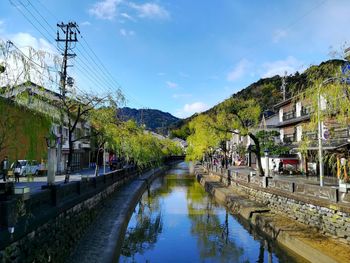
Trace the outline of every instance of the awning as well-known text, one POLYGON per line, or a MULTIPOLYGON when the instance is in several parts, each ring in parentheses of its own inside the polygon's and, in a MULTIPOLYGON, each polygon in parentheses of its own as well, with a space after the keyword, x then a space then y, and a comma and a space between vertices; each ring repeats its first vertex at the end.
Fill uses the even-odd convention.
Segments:
POLYGON ((293 165, 297 165, 299 162, 299 160, 295 159, 282 159, 282 162, 284 165, 288 164, 293 165))

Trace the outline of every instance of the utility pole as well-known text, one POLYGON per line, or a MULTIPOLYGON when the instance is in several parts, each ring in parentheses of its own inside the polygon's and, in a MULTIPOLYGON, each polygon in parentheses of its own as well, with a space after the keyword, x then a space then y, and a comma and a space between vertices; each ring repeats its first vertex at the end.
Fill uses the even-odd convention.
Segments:
POLYGON ((285 71, 284 74, 283 78, 282 76, 282 81, 281 90, 283 97, 283 101, 287 100, 286 99, 286 85, 287 71, 285 71))
MULTIPOLYGON (((59 45, 59 43, 64 43, 63 48, 58 45, 62 52, 63 60, 60 75, 60 87, 61 99, 64 103, 66 98, 65 96, 66 94, 67 74, 67 70, 68 64, 67 66, 68 59, 76 56, 76 54, 71 52, 75 45, 71 44, 78 42, 77 33, 80 34, 80 32, 77 23, 71 22, 65 23, 61 22, 61 24, 57 24, 58 29, 57 30, 57 36, 56 41, 59 45), (64 33, 62 38, 60 32, 64 33)), ((62 166, 62 150, 63 140, 64 118, 64 114, 61 110, 61 115, 59 136, 60 138, 58 146, 57 157, 57 173, 61 175, 64 169, 64 163, 62 166)))

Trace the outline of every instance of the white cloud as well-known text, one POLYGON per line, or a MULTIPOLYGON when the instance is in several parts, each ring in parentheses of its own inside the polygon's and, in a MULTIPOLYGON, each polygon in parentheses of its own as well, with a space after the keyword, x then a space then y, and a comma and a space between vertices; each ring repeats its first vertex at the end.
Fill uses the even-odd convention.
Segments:
POLYGON ((123 28, 121 28, 119 32, 121 35, 126 37, 135 35, 135 32, 131 30, 127 30, 123 28))
POLYGON ((238 62, 238 63, 234 68, 234 69, 230 71, 227 75, 227 80, 230 81, 235 81, 242 77, 246 72, 246 71, 249 66, 249 62, 247 59, 243 59, 238 62))
POLYGON ((160 76, 165 76, 167 74, 163 72, 158 72, 157 75, 160 76))
MULTIPOLYGON (((169 12, 163 7, 156 3, 148 2, 141 4, 125 1, 127 0, 100 0, 94 4, 88 11, 90 15, 94 16, 99 19, 112 20, 118 16, 118 17, 135 22, 137 20, 133 17, 138 16, 139 18, 158 19, 166 19, 170 18, 169 12), (123 12, 119 13, 120 10, 123 10, 123 12), (129 14, 132 13, 132 15, 129 14)), ((122 23, 125 21, 119 21, 122 23)))
POLYGON ((88 21, 85 21, 79 24, 82 26, 89 26, 92 24, 88 21))
POLYGON ((175 99, 179 99, 188 98, 192 97, 192 94, 186 93, 182 93, 180 94, 174 94, 171 96, 175 99))
POLYGON ((89 9, 89 13, 99 19, 111 20, 114 19, 117 14, 117 6, 123 1, 119 0, 104 0, 96 3, 89 9))
POLYGON ((17 46, 22 47, 26 47, 20 49, 25 53, 27 49, 28 51, 28 47, 34 48, 35 50, 39 50, 55 54, 57 54, 57 52, 56 48, 44 39, 42 38, 36 38, 30 34, 21 32, 13 35, 9 35, 8 38, 17 46))
POLYGON ((55 88, 59 80, 58 77, 57 70, 59 70, 61 62, 61 57, 56 48, 45 40, 40 38, 36 38, 30 34, 21 32, 13 35, 5 35, 5 38, 10 40, 21 52, 25 54, 24 56, 14 48, 9 47, 13 51, 8 58, 3 60, 3 62, 6 66, 6 74, 0 74, 0 86, 7 85, 7 84, 12 85, 18 84, 29 80, 37 84, 50 88, 55 88), (51 72, 50 69, 54 69, 51 72))
POLYGON ((138 12, 138 16, 142 18, 159 19, 166 19, 170 18, 170 14, 169 13, 166 9, 155 3, 150 3, 138 4, 131 2, 130 1, 129 6, 134 9, 138 12))
POLYGON ((305 69, 303 63, 292 56, 288 56, 285 60, 279 60, 271 62, 267 62, 262 65, 263 71, 262 76, 263 78, 270 77, 277 75, 281 75, 280 76, 284 75, 285 70, 288 74, 292 74, 297 71, 301 71, 305 69))
POLYGON ((131 21, 136 21, 134 18, 127 13, 121 13, 120 16, 131 21))
POLYGON ((278 29, 274 31, 272 39, 273 43, 278 43, 279 41, 287 36, 287 32, 286 30, 278 29))
POLYGON ((174 89, 178 87, 178 84, 174 82, 168 81, 166 83, 168 88, 174 89))
POLYGON ((195 102, 191 104, 185 104, 183 108, 177 111, 175 115, 181 118, 185 118, 190 116, 196 113, 199 113, 204 111, 208 109, 209 107, 208 105, 202 102, 195 102))

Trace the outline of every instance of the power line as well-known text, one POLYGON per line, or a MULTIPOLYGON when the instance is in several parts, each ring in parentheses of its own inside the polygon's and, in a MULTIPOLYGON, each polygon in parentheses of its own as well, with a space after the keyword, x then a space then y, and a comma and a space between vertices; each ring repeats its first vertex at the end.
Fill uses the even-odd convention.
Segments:
MULTIPOLYGON (((92 70, 94 76, 101 75, 97 78, 103 81, 103 83, 108 84, 104 87, 105 91, 112 92, 113 94, 112 88, 114 86, 121 90, 126 98, 126 100, 130 100, 141 107, 145 107, 143 104, 139 103, 137 99, 136 99, 125 91, 108 70, 85 39, 82 37, 84 44, 87 46, 88 50, 82 44, 81 46, 84 51, 90 59, 85 57, 85 60, 93 63, 101 74, 99 74, 92 70)), ((21 0, 16 1, 21 4, 30 16, 33 17, 36 22, 44 31, 44 32, 34 23, 32 19, 27 16, 20 8, 18 5, 14 4, 13 0, 9 0, 10 2, 22 15, 47 41, 53 45, 52 41, 46 36, 45 32, 51 36, 50 32, 38 19, 21 0)), ((28 2, 31 7, 39 16, 45 23, 49 28, 53 29, 51 25, 38 9, 32 3, 28 1, 28 2)), ((57 20, 57 16, 53 13, 39 0, 36 1, 53 17, 57 20)), ((83 74, 84 75, 91 79, 91 73, 83 74)), ((94 82, 98 83, 95 78, 94 82)), ((81 72, 83 70, 77 69, 81 72)), ((59 49, 56 47, 57 51, 59 49)), ((86 63, 81 63, 86 65, 86 63)))
MULTIPOLYGON (((20 7, 13 2, 13 0, 9 0, 12 6, 13 5, 22 15, 37 31, 51 44, 53 44, 51 40, 36 26, 30 18, 28 18, 26 14, 22 11, 20 7)), ((18 0, 19 2, 25 9, 34 19, 48 34, 50 36, 51 34, 40 22, 33 14, 22 2, 23 1, 18 0)))
MULTIPOLYGON (((145 106, 140 103, 138 103, 138 101, 125 91, 121 86, 113 77, 109 71, 104 65, 100 59, 93 50, 85 39, 85 38, 82 37, 84 43, 85 43, 88 48, 92 53, 96 59, 100 64, 102 66, 103 70, 102 71, 100 67, 98 67, 103 74, 112 81, 116 83, 116 84, 119 88, 122 91, 129 97, 133 99, 133 101, 142 106, 143 107, 145 106)), ((93 63, 96 63, 94 59, 91 60, 95 62, 93 63)))

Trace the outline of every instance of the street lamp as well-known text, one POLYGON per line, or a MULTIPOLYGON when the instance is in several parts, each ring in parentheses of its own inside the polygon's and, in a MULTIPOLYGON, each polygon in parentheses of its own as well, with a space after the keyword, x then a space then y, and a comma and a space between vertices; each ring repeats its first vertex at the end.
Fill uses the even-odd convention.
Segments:
POLYGON ((269 150, 267 149, 264 150, 265 160, 265 168, 266 166, 265 171, 266 169, 265 173, 265 176, 268 177, 269 175, 269 156, 268 158, 269 150))
POLYGON ((54 184, 55 182, 56 169, 57 169, 56 165, 57 157, 57 153, 56 151, 57 145, 59 141, 59 137, 57 136, 51 131, 50 135, 46 137, 45 138, 48 149, 48 161, 47 180, 47 185, 50 186, 54 184))

